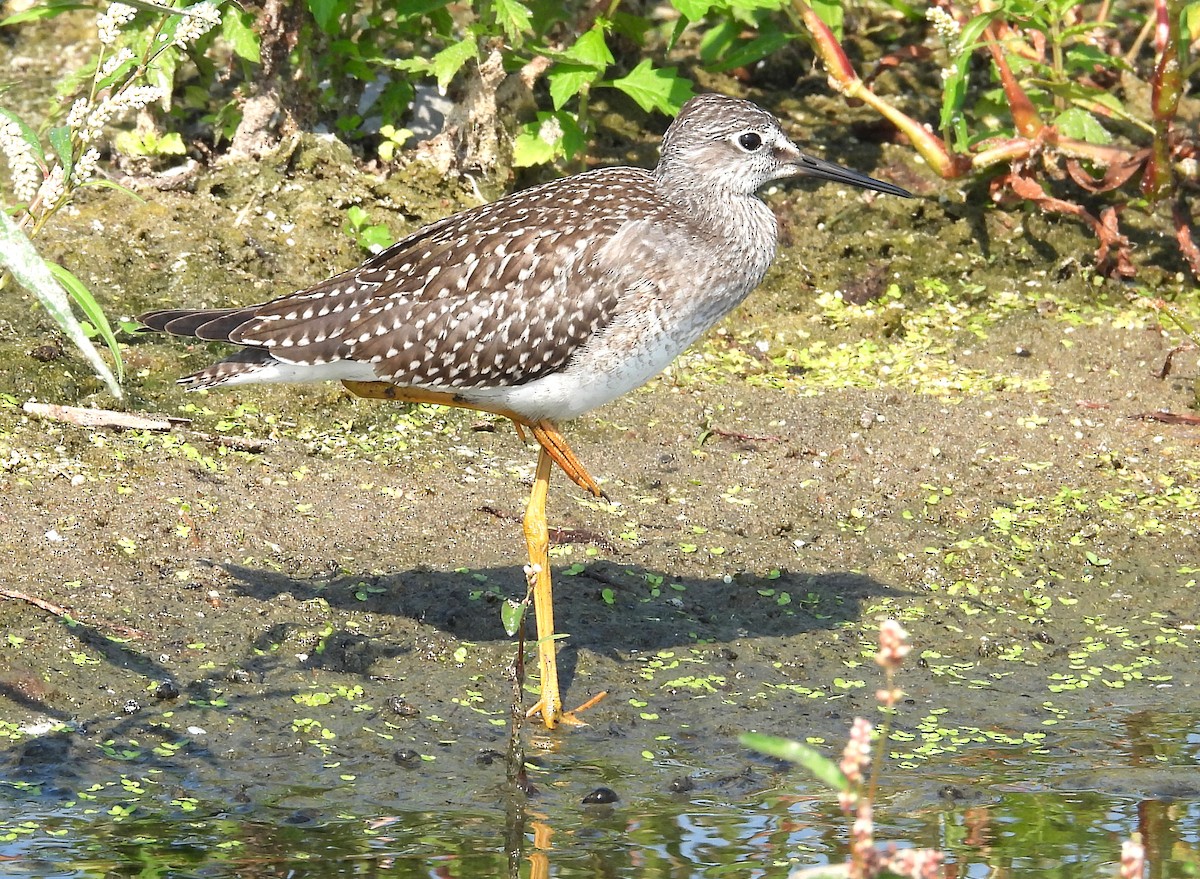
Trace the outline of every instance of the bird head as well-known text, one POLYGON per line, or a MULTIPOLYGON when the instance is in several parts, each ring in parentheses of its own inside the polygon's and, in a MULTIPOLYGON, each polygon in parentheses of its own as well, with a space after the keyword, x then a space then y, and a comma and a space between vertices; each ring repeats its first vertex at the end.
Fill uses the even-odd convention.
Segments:
POLYGON ((680 181, 751 195, 772 181, 808 176, 911 198, 911 193, 899 187, 803 153, 789 138, 773 115, 750 102, 717 94, 703 94, 689 99, 665 134, 656 174, 660 179, 671 178, 678 186, 680 181))

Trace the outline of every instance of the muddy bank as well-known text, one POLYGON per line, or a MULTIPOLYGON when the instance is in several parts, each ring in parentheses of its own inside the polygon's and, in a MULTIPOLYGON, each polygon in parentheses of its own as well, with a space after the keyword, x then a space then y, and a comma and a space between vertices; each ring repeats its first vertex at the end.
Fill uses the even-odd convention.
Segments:
MULTIPOLYGON (((583 729, 531 736, 539 806, 571 825, 588 790, 605 784, 631 803, 673 802, 682 777, 689 801, 754 799, 779 782, 779 767, 739 748, 736 734, 753 729, 801 737, 836 751, 853 715, 871 711, 878 677, 870 658, 878 618, 895 615, 913 632, 914 660, 900 678, 910 697, 892 748, 908 807, 932 807, 963 753, 1076 754, 1072 772, 1104 764, 1131 716, 1172 711, 1194 698, 1200 466, 1195 427, 1149 419, 1154 411, 1189 412, 1198 376, 1194 351, 1180 354, 1168 379, 1155 377, 1178 338, 1160 329, 1153 313, 1085 271, 1092 245, 1073 225, 981 209, 979 195, 929 192, 915 205, 830 188, 773 194, 789 243, 761 292, 653 384, 569 426, 568 435, 613 502, 594 502, 556 476, 551 495, 557 605, 568 703, 608 689, 583 729)), ((482 415, 354 401, 340 387, 252 388, 184 396, 170 381, 220 356, 220 346, 127 336, 128 401, 112 401, 69 350, 45 363, 28 352, 62 345, 30 301, 13 292, 1 302, 0 544, 5 586, 70 610, 67 620, 20 600, 0 601, 0 727, 11 737, 0 761, 51 799, 91 788, 105 807, 277 809, 281 815, 491 808, 502 782, 512 644, 501 629, 500 601, 524 594, 520 522, 535 457, 504 423, 482 415), (194 431, 266 441, 261 452, 238 451, 187 432, 91 431, 26 417, 26 399, 161 413, 188 418, 194 431)), ((161 305, 247 303, 301 287, 359 259, 343 227, 345 206, 359 202, 396 233, 467 204, 467 190, 358 174, 338 147, 312 142, 260 167, 206 173, 191 193, 162 193, 143 206, 106 192, 89 193, 43 247, 86 280, 115 315, 161 305)), ((902 150, 884 148, 875 174, 915 186, 902 150)), ((1171 288, 1167 265, 1155 290, 1196 319, 1196 294, 1171 288)))

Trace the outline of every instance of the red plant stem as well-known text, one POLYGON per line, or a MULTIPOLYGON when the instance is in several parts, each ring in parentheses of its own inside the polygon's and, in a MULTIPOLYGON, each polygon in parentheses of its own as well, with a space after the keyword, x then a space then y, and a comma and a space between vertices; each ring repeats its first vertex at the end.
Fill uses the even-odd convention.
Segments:
POLYGON ((988 37, 988 48, 999 72, 1004 92, 1009 102, 1009 108, 1017 130, 1023 136, 1033 138, 1040 133, 1044 125, 1032 102, 1012 72, 1000 46, 994 24, 990 24, 985 32, 988 37))
POLYGON ((1172 190, 1172 178, 1170 137, 1174 120, 1183 88, 1183 75, 1179 55, 1179 25, 1182 7, 1179 0, 1155 0, 1155 43, 1157 58, 1151 84, 1151 107, 1154 119, 1155 133, 1150 155, 1141 184, 1142 194, 1152 201, 1159 201, 1172 190))
POLYGON ((965 157, 951 155, 944 141, 919 121, 901 111, 875 93, 862 81, 833 32, 804 0, 793 0, 793 5, 811 34, 815 48, 828 73, 831 87, 849 99, 859 100, 871 107, 895 125, 912 143, 914 147, 930 167, 944 179, 951 179, 961 176, 969 170, 971 162, 965 157))

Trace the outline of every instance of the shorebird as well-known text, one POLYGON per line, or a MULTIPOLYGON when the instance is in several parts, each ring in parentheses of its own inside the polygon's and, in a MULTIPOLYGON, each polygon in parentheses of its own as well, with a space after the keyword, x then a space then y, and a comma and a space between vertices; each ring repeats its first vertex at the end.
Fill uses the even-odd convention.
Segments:
POLYGON ((761 283, 777 251, 777 220, 757 192, 770 182, 808 176, 909 198, 907 190, 800 152, 773 115, 750 102, 712 93, 689 99, 665 134, 656 168, 604 167, 537 186, 427 225, 354 268, 304 290, 248 307, 156 310, 139 317, 149 329, 242 346, 231 356, 178 381, 192 390, 247 383, 340 381, 356 396, 481 410, 511 419, 522 437, 527 429, 540 446, 532 489, 523 522, 534 592, 541 697, 528 713, 541 713, 547 728, 575 717, 562 709, 557 673, 545 503, 553 463, 578 485, 598 498, 605 495, 556 427, 649 381, 761 283))

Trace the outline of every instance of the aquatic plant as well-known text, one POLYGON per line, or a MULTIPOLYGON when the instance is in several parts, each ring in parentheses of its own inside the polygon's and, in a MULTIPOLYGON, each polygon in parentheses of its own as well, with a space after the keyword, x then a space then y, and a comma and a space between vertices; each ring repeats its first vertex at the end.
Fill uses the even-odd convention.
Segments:
POLYGON ((840 760, 836 763, 807 745, 797 741, 755 733, 743 735, 740 740, 746 746, 772 756, 802 765, 820 781, 837 791, 840 808, 851 819, 849 861, 841 868, 817 867, 792 873, 793 878, 815 879, 820 876, 848 873, 850 879, 864 879, 884 875, 906 876, 915 879, 933 879, 940 875, 942 852, 933 849, 899 848, 893 842, 882 847, 876 845, 873 814, 890 722, 903 692, 896 684, 895 675, 911 649, 906 630, 894 619, 886 619, 880 624, 875 660, 884 670, 886 685, 875 693, 884 719, 878 732, 870 721, 861 717, 855 718, 840 760))

